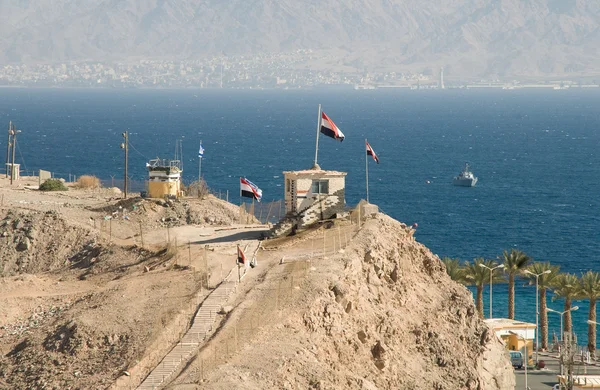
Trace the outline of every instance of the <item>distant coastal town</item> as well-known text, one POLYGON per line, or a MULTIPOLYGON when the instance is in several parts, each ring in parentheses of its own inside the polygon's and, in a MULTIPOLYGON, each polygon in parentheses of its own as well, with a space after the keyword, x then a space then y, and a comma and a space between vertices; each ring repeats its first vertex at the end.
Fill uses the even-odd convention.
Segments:
POLYGON ((44 64, 10 64, 0 65, 0 86, 47 87, 151 88, 226 88, 249 89, 296 89, 326 86, 360 89, 395 88, 422 89, 477 88, 497 88, 504 89, 537 88, 563 89, 574 88, 600 88, 600 76, 597 80, 590 77, 573 80, 563 79, 503 79, 497 76, 486 79, 460 80, 452 76, 451 72, 447 72, 445 81, 443 67, 434 67, 420 72, 408 71, 359 71, 347 66, 340 70, 325 66, 317 68, 309 65, 312 58, 309 50, 291 53, 254 56, 217 56, 200 60, 142 60, 126 62, 103 62, 91 61, 44 64))

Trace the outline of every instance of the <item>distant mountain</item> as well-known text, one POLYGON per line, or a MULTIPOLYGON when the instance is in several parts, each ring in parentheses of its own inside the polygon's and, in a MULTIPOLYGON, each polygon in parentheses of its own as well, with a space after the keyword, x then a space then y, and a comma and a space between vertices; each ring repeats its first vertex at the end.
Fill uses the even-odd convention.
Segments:
POLYGON ((142 59, 192 59, 215 55, 254 55, 310 49, 314 52, 304 65, 329 69, 433 71, 443 65, 448 76, 464 77, 575 76, 600 74, 600 2, 596 0, 288 0, 0 0, 0 64, 15 63, 63 62, 72 60, 123 61, 142 59))

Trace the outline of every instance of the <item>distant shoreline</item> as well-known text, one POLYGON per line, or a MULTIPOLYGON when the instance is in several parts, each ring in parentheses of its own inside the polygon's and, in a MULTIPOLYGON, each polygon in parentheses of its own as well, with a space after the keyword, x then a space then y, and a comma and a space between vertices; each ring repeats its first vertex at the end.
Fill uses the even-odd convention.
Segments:
POLYGON ((215 91, 231 92, 234 91, 279 91, 284 92, 289 91, 293 92, 302 91, 328 90, 359 91, 362 93, 366 91, 396 91, 400 90, 405 91, 438 91, 471 90, 506 90, 510 91, 521 90, 594 90, 600 89, 600 84, 594 84, 570 86, 561 86, 557 84, 531 84, 519 86, 511 86, 480 84, 472 84, 461 86, 452 86, 441 89, 435 86, 425 86, 417 87, 408 85, 359 87, 350 85, 332 85, 326 84, 324 85, 296 88, 215 88, 193 87, 153 87, 149 86, 129 87, 103 86, 50 86, 28 85, 0 85, 1 90, 17 89, 22 90, 26 89, 37 90, 50 90, 54 89, 61 90, 70 90, 135 91, 215 91))

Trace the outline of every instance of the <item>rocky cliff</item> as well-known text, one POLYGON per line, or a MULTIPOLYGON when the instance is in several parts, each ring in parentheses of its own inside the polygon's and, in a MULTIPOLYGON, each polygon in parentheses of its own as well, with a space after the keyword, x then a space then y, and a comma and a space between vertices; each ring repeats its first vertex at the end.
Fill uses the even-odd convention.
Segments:
MULTIPOLYGON (((471 293, 464 287, 450 280, 439 258, 414 239, 410 228, 384 215, 379 215, 366 222, 343 252, 329 258, 314 261, 311 274, 305 278, 296 301, 289 305, 270 326, 233 360, 220 366, 217 373, 203 380, 192 373, 182 376, 181 383, 202 382, 202 388, 219 389, 231 388, 336 389, 506 389, 514 387, 514 375, 504 347, 477 315, 471 293)), ((251 295, 243 297, 245 301, 254 299, 251 295)))

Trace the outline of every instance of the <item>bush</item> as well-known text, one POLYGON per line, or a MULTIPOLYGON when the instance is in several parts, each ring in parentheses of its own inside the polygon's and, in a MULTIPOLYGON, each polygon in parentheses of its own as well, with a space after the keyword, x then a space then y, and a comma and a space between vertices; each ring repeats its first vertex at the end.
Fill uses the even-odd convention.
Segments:
POLYGON ((57 179, 48 179, 45 181, 39 186, 39 190, 42 191, 67 191, 68 189, 63 183, 61 180, 57 179))
POLYGON ((195 181, 190 184, 187 188, 187 195, 190 196, 197 197, 202 199, 206 197, 209 193, 209 189, 206 183, 203 179, 198 180, 200 181, 195 181))
POLYGON ((79 188, 88 189, 98 188, 102 186, 101 185, 100 181, 97 177, 90 175, 81 175, 77 180, 77 185, 79 188))

